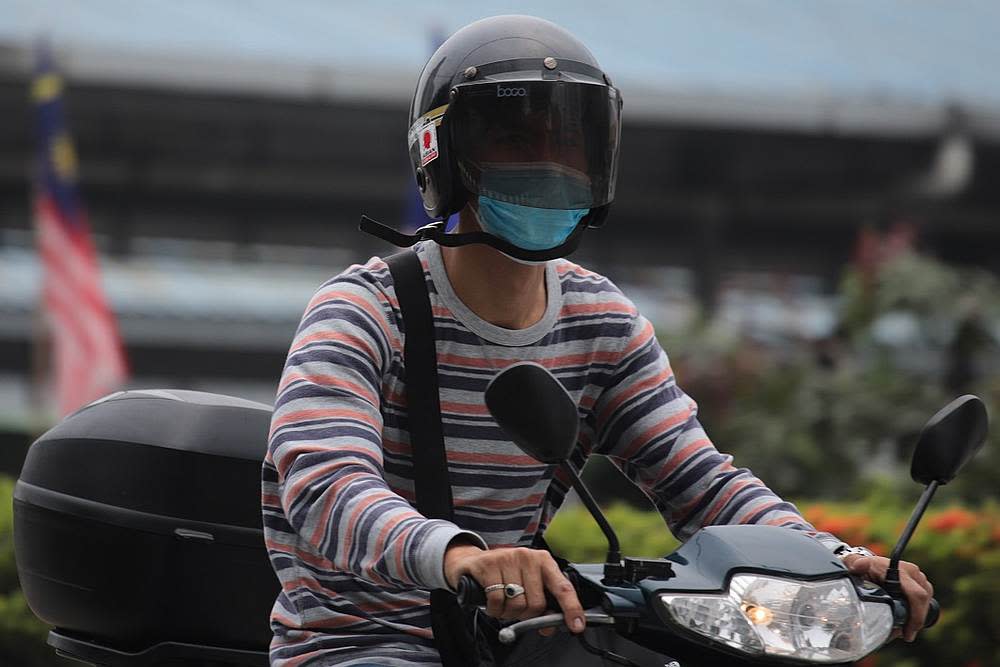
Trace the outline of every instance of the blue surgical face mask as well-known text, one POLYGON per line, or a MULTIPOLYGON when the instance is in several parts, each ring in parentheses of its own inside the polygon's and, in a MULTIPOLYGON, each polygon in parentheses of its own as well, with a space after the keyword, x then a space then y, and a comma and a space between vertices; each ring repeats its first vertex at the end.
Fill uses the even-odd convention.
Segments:
POLYGON ((584 216, 588 213, 590 209, 550 209, 521 206, 480 196, 478 200, 478 215, 480 223, 484 230, 507 241, 524 250, 545 250, 561 245, 570 235, 584 216))
MULTIPOLYGON (((586 208, 545 208, 518 204, 481 194, 478 198, 478 218, 484 230, 525 250, 548 250, 564 243, 590 209, 586 208)), ((522 202, 548 202, 562 204, 587 201, 590 195, 589 184, 579 179, 566 177, 565 173, 537 167, 491 169, 483 172, 480 191, 506 197, 516 196, 522 202)))

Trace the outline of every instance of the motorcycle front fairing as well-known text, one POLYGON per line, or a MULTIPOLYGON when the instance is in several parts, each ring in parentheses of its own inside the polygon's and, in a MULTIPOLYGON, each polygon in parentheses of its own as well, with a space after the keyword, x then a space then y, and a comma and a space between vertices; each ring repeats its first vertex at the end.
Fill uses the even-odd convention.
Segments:
POLYGON ((573 566, 578 586, 600 596, 605 611, 616 618, 618 630, 632 641, 675 658, 684 666, 703 664, 709 658, 712 665, 807 664, 850 664, 887 641, 892 625, 892 600, 880 588, 850 575, 844 564, 824 546, 802 531, 771 526, 735 525, 705 527, 664 559, 672 573, 613 584, 605 583, 603 564, 573 566), (793 606, 803 591, 810 596, 804 609, 793 606), (795 648, 788 643, 788 634, 796 634, 795 648), (757 604, 763 593, 768 604, 757 604))

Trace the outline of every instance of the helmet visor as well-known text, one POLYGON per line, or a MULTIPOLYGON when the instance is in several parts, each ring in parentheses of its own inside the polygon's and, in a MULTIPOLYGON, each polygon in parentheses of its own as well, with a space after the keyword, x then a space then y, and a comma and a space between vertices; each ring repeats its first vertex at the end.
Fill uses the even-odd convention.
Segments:
POLYGON ((458 86, 446 114, 455 159, 465 187, 474 194, 523 206, 552 209, 589 209, 608 204, 614 197, 619 145, 620 104, 618 90, 602 84, 561 81, 523 81, 487 82, 458 86))

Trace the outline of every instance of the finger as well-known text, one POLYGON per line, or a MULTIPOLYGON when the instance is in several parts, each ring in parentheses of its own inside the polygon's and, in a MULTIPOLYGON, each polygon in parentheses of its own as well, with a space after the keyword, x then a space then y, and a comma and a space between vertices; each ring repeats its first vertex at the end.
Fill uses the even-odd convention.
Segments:
POLYGON ((861 576, 868 576, 870 573, 871 559, 864 556, 858 555, 853 557, 849 557, 845 560, 845 564, 851 573, 861 576))
POLYGON ((584 631, 586 623, 581 604, 571 583, 559 569, 554 560, 548 559, 543 568, 543 577, 546 587, 556 599, 563 613, 566 624, 570 631, 577 634, 584 631))
POLYGON ((900 563, 900 583, 907 600, 909 612, 903 635, 906 642, 912 642, 923 628, 929 610, 930 600, 933 595, 933 587, 917 565, 905 561, 900 563))
POLYGON ((521 571, 521 579, 526 592, 522 597, 526 603, 518 619, 524 619, 538 616, 545 612, 546 602, 544 592, 544 583, 542 577, 542 564, 539 559, 533 558, 521 571))
POLYGON ((904 571, 901 575, 903 592, 907 599, 909 610, 908 620, 904 628, 904 640, 911 643, 923 628, 928 611, 931 595, 925 588, 916 581, 914 577, 904 571))
POLYGON ((905 572, 919 585, 925 589, 930 597, 933 597, 934 593, 934 588, 927 577, 916 564, 908 563, 909 562, 900 565, 905 565, 905 572))
MULTIPOLYGON (((499 618, 503 612, 504 600, 504 594, 502 588, 486 592, 486 613, 493 618, 499 618)), ((495 584, 502 584, 502 572, 499 568, 491 567, 486 574, 478 575, 474 575, 479 583, 486 589, 495 584)))
MULTIPOLYGON (((517 596, 508 598, 504 595, 503 609, 500 618, 504 620, 513 620, 519 618, 526 608, 527 604, 524 593, 517 596)), ((515 584, 523 587, 521 573, 520 569, 508 569, 506 566, 503 571, 503 582, 506 584, 515 584)), ((502 595, 504 591, 500 591, 502 595)))
POLYGON ((851 572, 875 582, 884 582, 888 567, 888 559, 874 558, 869 556, 859 555, 849 559, 846 565, 851 572))
POLYGON ((918 634, 923 628, 926 619, 928 608, 927 602, 918 602, 908 596, 909 613, 908 620, 903 630, 903 637, 906 642, 913 642, 916 638, 918 634))

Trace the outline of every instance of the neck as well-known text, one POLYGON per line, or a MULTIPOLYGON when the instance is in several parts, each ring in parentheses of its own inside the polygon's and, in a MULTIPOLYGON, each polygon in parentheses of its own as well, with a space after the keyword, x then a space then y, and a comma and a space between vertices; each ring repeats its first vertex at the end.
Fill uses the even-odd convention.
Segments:
MULTIPOLYGON (((491 324, 510 329, 521 329, 531 326, 543 317, 546 307, 545 265, 527 265, 516 262, 490 246, 478 243, 454 248, 442 247, 441 254, 451 285, 459 299, 478 316, 491 324)), ((480 228, 470 207, 467 206, 460 212, 459 232, 476 231, 480 228)))

